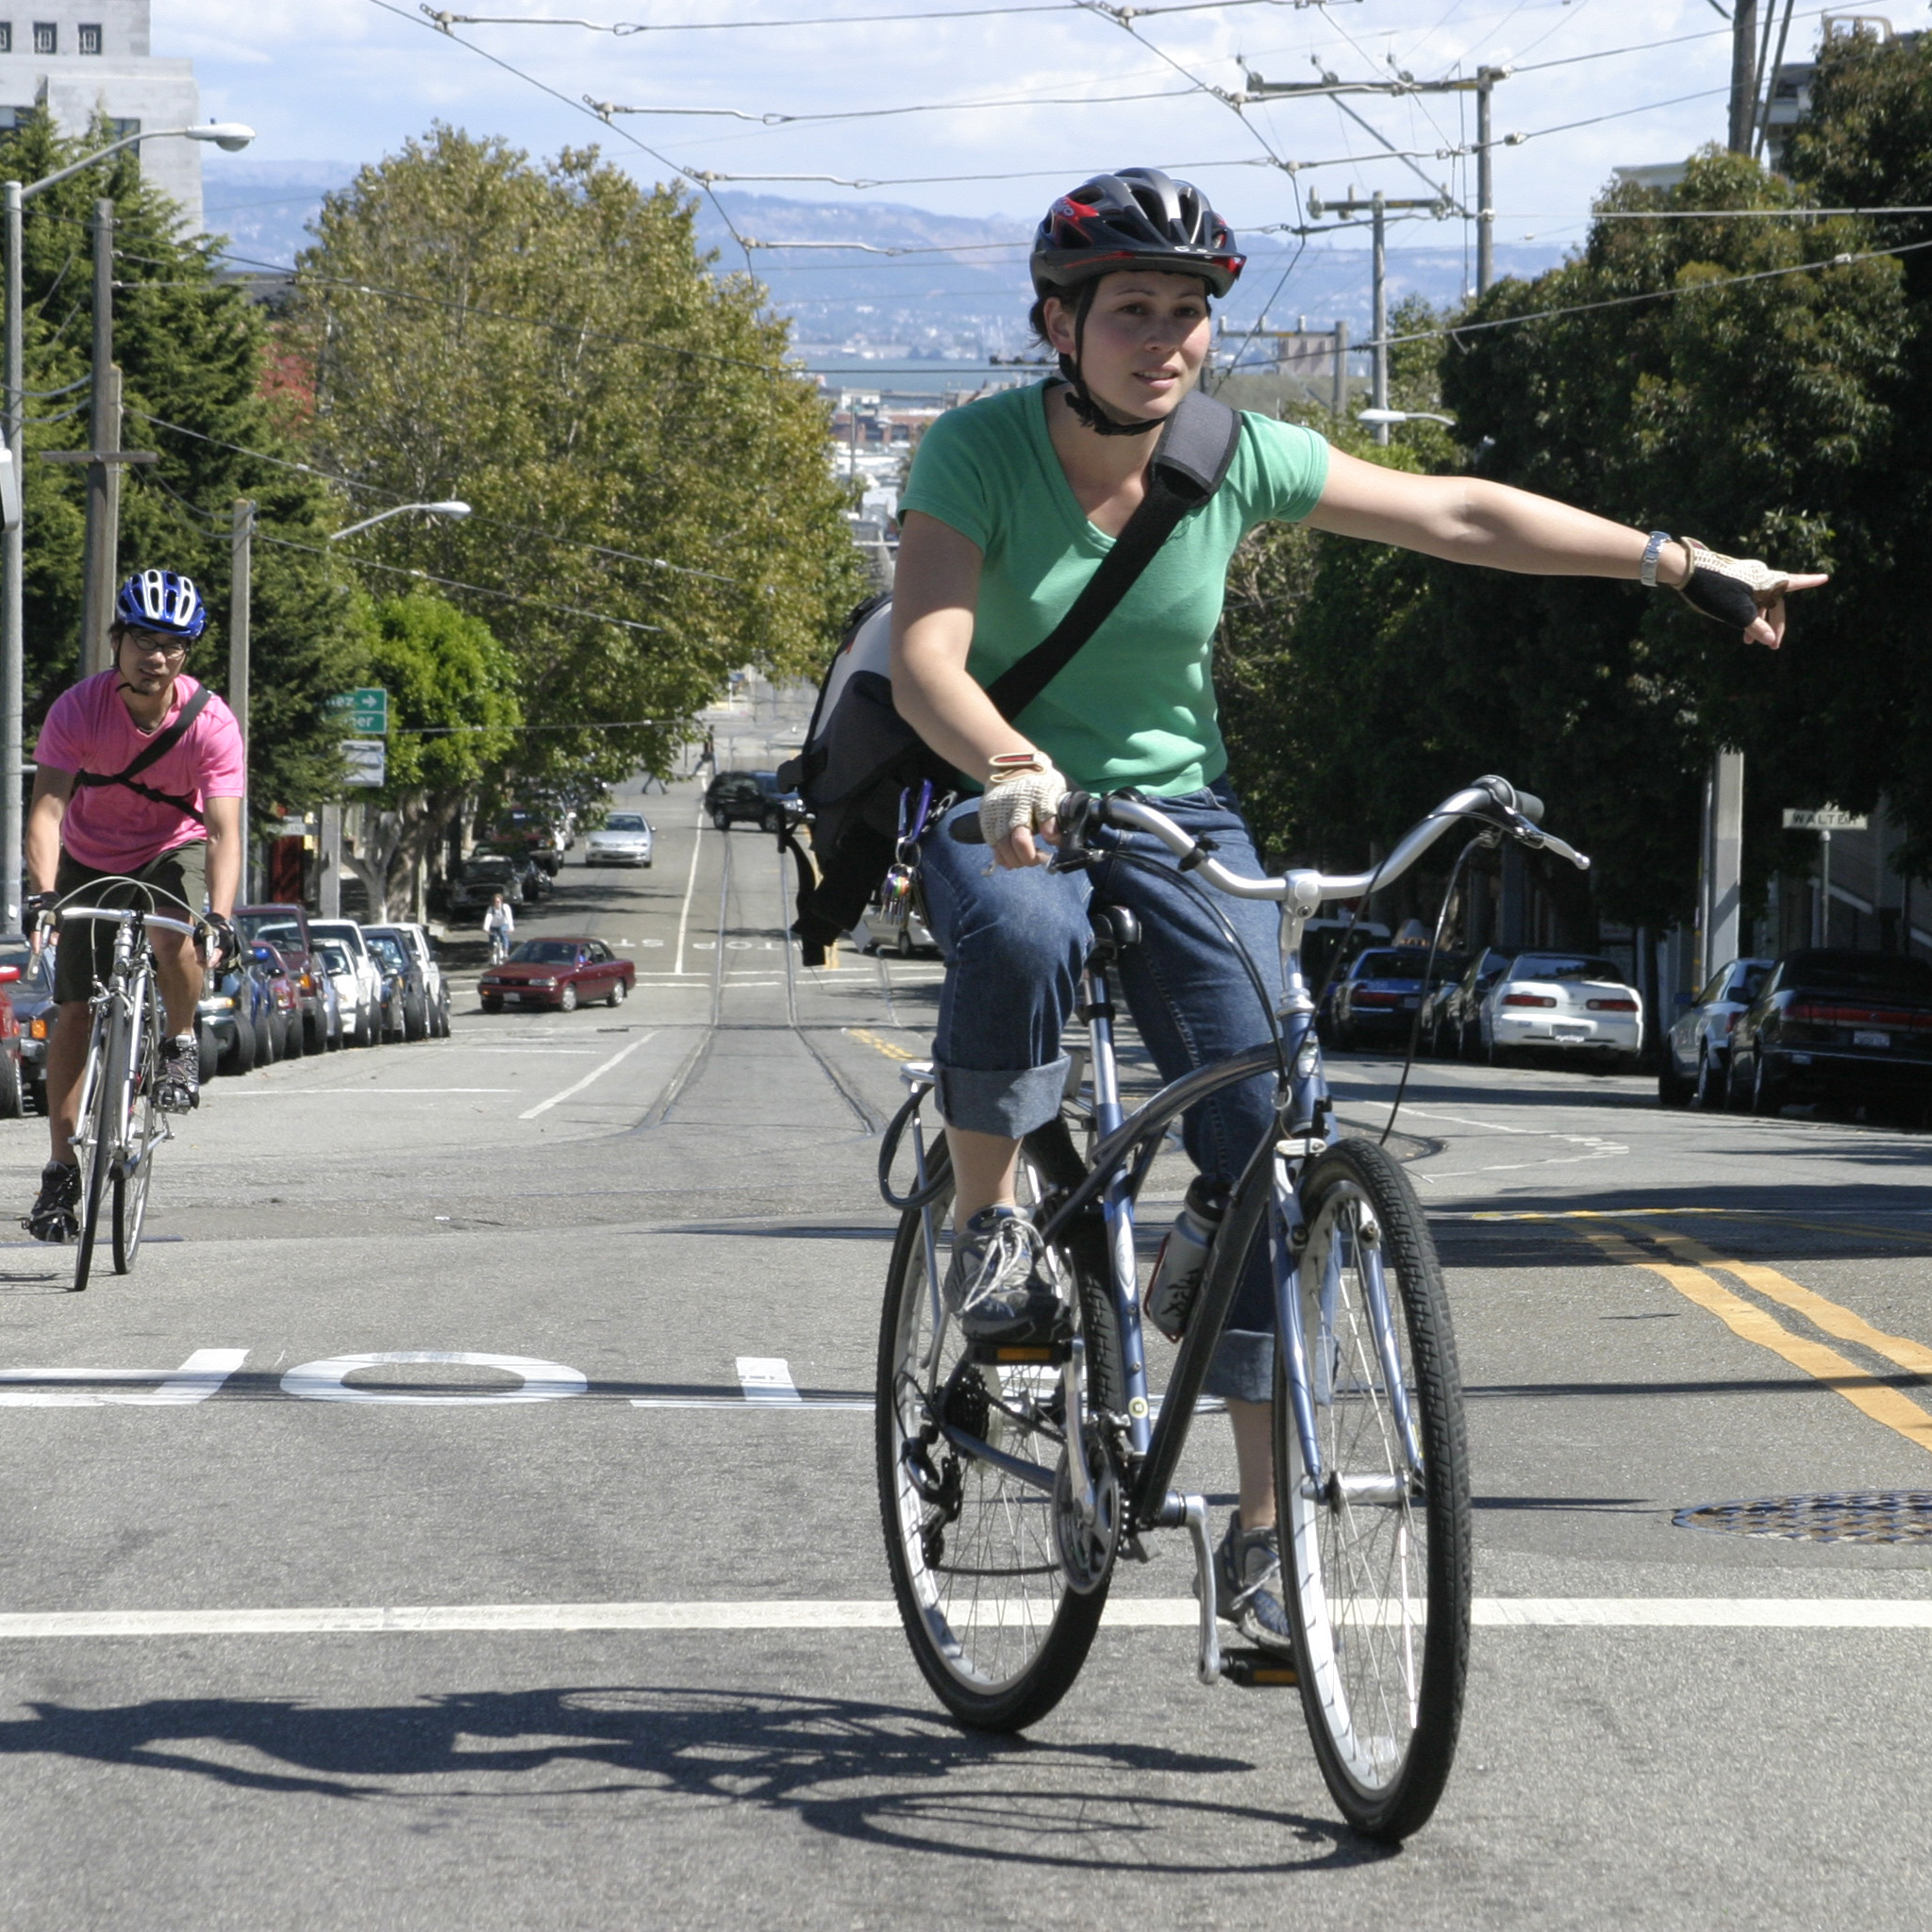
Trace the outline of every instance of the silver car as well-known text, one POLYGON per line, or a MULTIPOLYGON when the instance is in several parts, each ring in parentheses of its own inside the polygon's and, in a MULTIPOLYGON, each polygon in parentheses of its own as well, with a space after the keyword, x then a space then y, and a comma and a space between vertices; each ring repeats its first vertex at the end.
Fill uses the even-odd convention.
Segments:
POLYGON ((341 1030, 347 1044, 375 1045, 382 1037, 383 981, 380 969, 369 950, 359 923, 349 919, 312 919, 308 923, 312 936, 338 944, 347 956, 354 972, 354 989, 345 989, 338 978, 338 988, 344 992, 341 1030))
POLYGON ((585 862, 587 866, 652 866, 654 836, 651 825, 641 811, 620 810, 609 813, 603 827, 591 833, 586 844, 585 862))
POLYGON ((1774 961, 1762 958, 1740 958, 1725 963, 1693 999, 1685 998, 1683 1008, 1665 1037, 1658 1075, 1659 1102, 1666 1107, 1695 1106, 1714 1112, 1724 1109, 1732 1032, 1738 1020, 1755 999, 1774 961))

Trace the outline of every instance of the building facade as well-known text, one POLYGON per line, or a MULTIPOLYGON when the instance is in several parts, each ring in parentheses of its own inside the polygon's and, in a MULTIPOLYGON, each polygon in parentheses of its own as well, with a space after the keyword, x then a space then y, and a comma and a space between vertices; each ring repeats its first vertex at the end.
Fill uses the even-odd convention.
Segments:
MULTIPOLYGON (((97 114, 105 114, 118 135, 191 125, 203 118, 191 60, 154 58, 150 53, 150 0, 0 0, 0 127, 16 125, 43 104, 63 134, 82 134, 97 114)), ((202 143, 176 139, 142 146, 139 156, 145 177, 181 208, 186 234, 202 229, 202 143)))

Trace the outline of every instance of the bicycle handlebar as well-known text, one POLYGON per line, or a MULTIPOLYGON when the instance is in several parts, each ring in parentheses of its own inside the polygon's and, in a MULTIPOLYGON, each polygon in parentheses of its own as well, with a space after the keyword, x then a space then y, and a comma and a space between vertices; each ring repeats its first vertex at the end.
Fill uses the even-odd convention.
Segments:
MULTIPOLYGON (((141 910, 135 908, 104 908, 62 907, 58 913, 58 920, 96 920, 119 922, 141 910)), ((160 927, 192 937, 198 931, 197 924, 144 911, 142 915, 144 924, 160 927)))
MULTIPOLYGON (((1401 876, 1460 819, 1475 818, 1502 830, 1531 850, 1545 850, 1585 871, 1591 860, 1536 823, 1543 810, 1542 801, 1494 776, 1487 776, 1452 795, 1409 830, 1380 864, 1359 874, 1330 875, 1302 871, 1280 877, 1252 877, 1231 872, 1211 856, 1211 845, 1199 841, 1148 802, 1119 794, 1067 793, 1056 813, 1063 845, 1079 850, 1087 827, 1096 820, 1153 836, 1182 862, 1183 870, 1198 872, 1206 882, 1232 897, 1259 900, 1295 899, 1306 906, 1357 898, 1401 876)), ((985 843, 976 815, 953 820, 948 830, 957 843, 985 843)))

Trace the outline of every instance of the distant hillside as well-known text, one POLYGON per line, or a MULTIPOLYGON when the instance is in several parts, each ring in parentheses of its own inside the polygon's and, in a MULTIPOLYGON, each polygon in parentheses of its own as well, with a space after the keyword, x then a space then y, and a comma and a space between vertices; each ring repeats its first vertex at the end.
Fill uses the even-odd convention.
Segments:
MULTIPOLYGON (((779 308, 796 319, 800 341, 820 345, 895 345, 927 355, 1012 353, 1025 344, 1024 252, 1032 224, 1014 217, 957 218, 893 203, 823 203, 725 190, 698 203, 700 246, 716 251, 719 273, 741 271, 745 258, 719 215, 720 205, 739 233, 752 242, 859 242, 913 252, 891 256, 824 247, 751 250, 752 267, 779 308)), ((232 253, 252 262, 288 264, 307 242, 324 193, 353 179, 353 163, 321 160, 247 164, 220 160, 205 170, 207 228, 228 236, 232 253)), ((1344 319, 1357 341, 1368 332, 1371 304, 1368 251, 1311 243, 1295 259, 1293 242, 1261 235, 1248 239, 1249 267, 1222 313, 1231 326, 1252 326, 1266 305, 1273 326, 1324 326, 1344 319)), ((1390 301, 1416 292, 1439 307, 1459 300, 1474 266, 1453 226, 1417 224, 1393 230, 1430 245, 1390 246, 1390 301)), ((1561 259, 1559 249, 1500 244, 1495 250, 1499 274, 1532 276, 1561 259)))

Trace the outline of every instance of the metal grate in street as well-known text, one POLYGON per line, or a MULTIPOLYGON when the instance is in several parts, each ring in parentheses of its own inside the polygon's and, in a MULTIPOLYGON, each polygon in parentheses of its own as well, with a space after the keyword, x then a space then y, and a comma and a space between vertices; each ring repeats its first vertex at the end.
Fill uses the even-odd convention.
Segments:
POLYGON ((1818 1542, 1893 1543, 1932 1541, 1932 1492, 1878 1491, 1769 1498, 1707 1505, 1678 1510, 1672 1519, 1677 1526, 1707 1531, 1818 1542))

